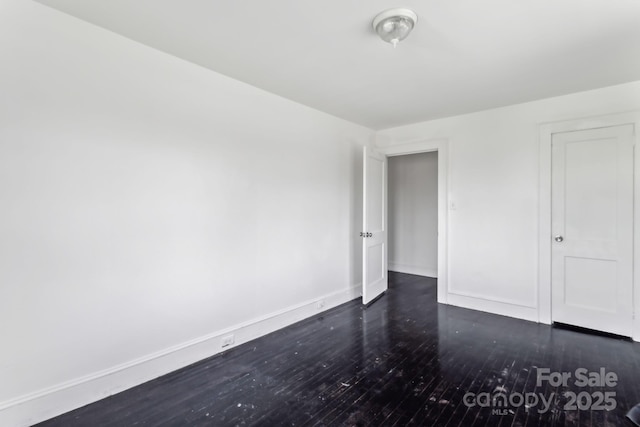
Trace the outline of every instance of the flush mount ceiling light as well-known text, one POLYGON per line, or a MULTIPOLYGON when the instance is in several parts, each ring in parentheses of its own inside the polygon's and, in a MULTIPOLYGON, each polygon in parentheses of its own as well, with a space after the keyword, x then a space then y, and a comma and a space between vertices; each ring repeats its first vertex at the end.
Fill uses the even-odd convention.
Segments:
POLYGON ((395 47, 401 41, 407 37, 414 27, 417 21, 417 15, 412 10, 401 8, 387 10, 377 15, 372 22, 373 28, 383 41, 390 43, 395 47))

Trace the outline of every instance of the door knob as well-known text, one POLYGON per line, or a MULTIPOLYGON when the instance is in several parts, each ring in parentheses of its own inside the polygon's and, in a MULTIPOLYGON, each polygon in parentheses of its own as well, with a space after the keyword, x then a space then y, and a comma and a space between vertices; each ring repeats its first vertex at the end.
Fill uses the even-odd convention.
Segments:
POLYGON ((562 242, 564 240, 563 236, 560 235, 556 235, 554 238, 555 241, 558 242, 562 242))

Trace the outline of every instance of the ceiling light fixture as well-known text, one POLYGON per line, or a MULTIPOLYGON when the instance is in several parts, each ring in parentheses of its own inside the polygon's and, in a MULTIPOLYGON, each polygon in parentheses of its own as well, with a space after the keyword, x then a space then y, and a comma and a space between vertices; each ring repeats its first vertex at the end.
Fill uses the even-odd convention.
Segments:
POLYGON ((403 8, 396 8, 387 10, 377 15, 372 22, 373 28, 383 41, 390 43, 395 47, 398 43, 407 37, 414 27, 417 21, 417 14, 411 10, 403 8))

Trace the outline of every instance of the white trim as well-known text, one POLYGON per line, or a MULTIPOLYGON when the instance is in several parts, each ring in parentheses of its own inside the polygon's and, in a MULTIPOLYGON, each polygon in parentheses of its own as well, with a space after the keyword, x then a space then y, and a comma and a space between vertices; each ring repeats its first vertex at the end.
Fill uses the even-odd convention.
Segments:
POLYGON ((386 147, 377 147, 375 150, 389 157, 401 155, 406 155, 427 152, 439 151, 442 147, 446 148, 448 145, 448 140, 443 138, 438 139, 413 141, 386 147))
POLYGON ((338 291, 289 307, 183 343, 104 370, 0 403, 0 426, 28 426, 48 419, 133 387, 262 336, 357 298, 361 296, 361 283, 345 290, 338 291), (229 334, 235 334, 235 344, 229 347, 221 349, 221 338, 229 334), (323 309, 318 309, 320 300, 324 303, 323 309))
POLYGON ((520 305, 492 300, 479 298, 476 296, 469 296, 453 293, 449 293, 448 298, 451 305, 495 314, 536 322, 538 316, 537 309, 520 305))
POLYGON ((421 276, 433 278, 437 278, 437 270, 410 265, 398 263, 389 260, 388 266, 388 270, 390 271, 421 276))
MULTIPOLYGON (((485 295, 478 293, 463 291, 457 291, 449 289, 448 294, 449 296, 454 295, 461 296, 467 298, 473 298, 479 300, 509 305, 524 308, 537 310, 537 306, 533 305, 524 304, 520 302, 506 298, 494 297, 489 297, 485 295)), ((537 315, 535 320, 537 323, 537 315)))
MULTIPOLYGON (((538 209, 539 213, 538 232, 539 237, 538 264, 538 322, 551 324, 551 191, 551 142, 553 133, 566 132, 630 124, 634 124, 636 144, 639 139, 640 125, 640 111, 629 112, 550 123, 539 124, 539 200, 538 209)), ((634 303, 634 312, 640 308, 640 273, 640 257, 638 253, 640 245, 640 150, 635 150, 634 178, 635 182, 634 191, 634 279, 633 283, 634 303)), ((640 316, 635 315, 633 326, 633 337, 634 341, 640 341, 640 316)))
POLYGON ((375 150, 389 157, 394 156, 438 151, 438 247, 437 296, 438 302, 446 304, 448 300, 447 294, 448 284, 448 209, 449 155, 449 143, 447 139, 435 139, 431 140, 424 140, 384 147, 377 147, 375 150))

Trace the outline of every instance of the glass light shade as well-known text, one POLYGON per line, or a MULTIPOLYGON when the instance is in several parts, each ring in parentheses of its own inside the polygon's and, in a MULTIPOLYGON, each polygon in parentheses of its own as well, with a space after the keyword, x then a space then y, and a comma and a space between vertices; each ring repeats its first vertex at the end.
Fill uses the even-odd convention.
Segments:
POLYGON ((392 17, 384 20, 379 23, 376 28, 376 31, 383 41, 393 44, 395 46, 400 41, 404 40, 409 34, 413 28, 414 24, 413 21, 405 17, 392 17))
POLYGON ((403 40, 407 37, 414 27, 417 20, 417 16, 413 11, 406 9, 392 9, 381 13, 373 20, 373 26, 376 32, 383 41, 390 43, 395 47, 399 41, 403 40))

